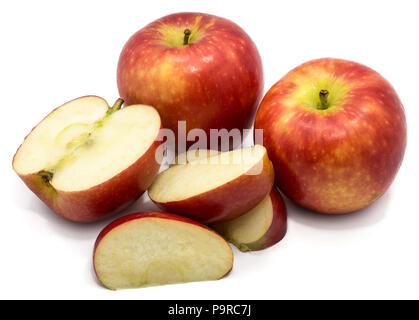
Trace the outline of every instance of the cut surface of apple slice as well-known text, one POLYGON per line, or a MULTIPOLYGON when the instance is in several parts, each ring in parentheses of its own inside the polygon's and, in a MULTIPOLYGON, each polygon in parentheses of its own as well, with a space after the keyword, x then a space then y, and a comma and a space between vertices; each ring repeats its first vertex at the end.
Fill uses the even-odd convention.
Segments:
MULTIPOLYGON (((152 149, 161 126, 160 117, 153 107, 142 105, 134 105, 120 109, 123 101, 119 99, 111 109, 103 98, 92 96, 88 96, 73 100, 56 109, 37 125, 26 138, 16 153, 13 163, 14 169, 30 188, 55 211, 70 219, 77 213, 66 214, 70 207, 85 208, 86 219, 82 219, 83 212, 73 220, 93 220, 88 217, 90 208, 94 211, 93 205, 102 212, 115 210, 125 204, 107 199, 101 199, 104 205, 101 210, 98 197, 117 197, 120 190, 115 189, 117 185, 126 183, 138 186, 133 188, 139 197, 139 188, 144 189, 151 183, 149 175, 155 175, 156 160, 146 153, 152 149), (147 162, 154 162, 153 166, 138 163, 147 154, 147 162), (102 185, 116 177, 120 180, 105 186, 102 185), (95 191, 96 195, 83 193, 87 190, 95 191), (71 200, 74 205, 68 202, 70 194, 74 195, 71 200), (106 188, 92 190, 96 187, 101 186, 106 188), (79 193, 77 201, 74 193, 79 193), (119 176, 125 172, 126 177, 119 176), (129 175, 126 169, 131 169, 129 175)), ((129 191, 131 197, 135 194, 129 191)), ((121 200, 127 200, 124 195, 121 200)))
POLYGON ((153 212, 138 213, 119 218, 106 227, 99 235, 96 241, 94 252, 94 266, 97 277, 107 288, 114 289, 134 288, 195 281, 214 280, 220 279, 231 270, 233 263, 233 254, 231 248, 223 238, 212 230, 189 219, 167 213, 153 212))
POLYGON ((169 211, 183 215, 204 223, 210 223, 232 219, 245 213, 262 200, 271 190, 274 176, 272 164, 268 158, 266 150, 263 146, 257 145, 252 147, 222 153, 209 157, 207 162, 200 159, 183 164, 175 165, 160 174, 153 183, 148 191, 151 199, 157 204, 169 211))
POLYGON ((214 229, 235 245, 242 251, 250 251, 261 250, 271 246, 282 240, 286 233, 287 227, 287 217, 286 208, 280 193, 273 187, 271 193, 267 196, 255 207, 243 215, 235 219, 224 222, 216 223, 212 225, 214 229))
POLYGON ((208 162, 206 160, 215 155, 217 155, 221 152, 217 150, 205 149, 192 149, 194 150, 189 150, 185 152, 178 154, 175 158, 172 165, 171 166, 178 164, 185 164, 194 161, 199 160, 201 161, 199 162, 204 164, 208 162))

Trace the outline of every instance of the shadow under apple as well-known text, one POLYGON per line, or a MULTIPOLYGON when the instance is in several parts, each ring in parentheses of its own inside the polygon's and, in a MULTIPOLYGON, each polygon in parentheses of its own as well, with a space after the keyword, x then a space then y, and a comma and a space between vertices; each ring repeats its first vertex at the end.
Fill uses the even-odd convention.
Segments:
POLYGON ((286 203, 289 219, 301 224, 308 225, 318 229, 337 230, 344 230, 368 227, 376 224, 385 218, 386 213, 389 201, 391 197, 391 187, 376 201, 369 206, 365 208, 351 213, 335 215, 331 214, 323 214, 311 211, 300 206, 291 201, 291 200, 284 195, 284 199, 286 203))
POLYGON ((60 216, 53 211, 39 199, 36 195, 31 192, 29 192, 25 185, 19 181, 15 181, 12 186, 14 190, 11 194, 15 197, 14 201, 26 214, 36 214, 49 225, 48 229, 51 231, 70 238, 82 240, 87 240, 91 239, 93 245, 96 238, 100 231, 108 224, 119 217, 132 213, 143 211, 161 211, 149 198, 146 191, 140 198, 118 213, 98 221, 89 223, 79 223, 70 221, 60 216))

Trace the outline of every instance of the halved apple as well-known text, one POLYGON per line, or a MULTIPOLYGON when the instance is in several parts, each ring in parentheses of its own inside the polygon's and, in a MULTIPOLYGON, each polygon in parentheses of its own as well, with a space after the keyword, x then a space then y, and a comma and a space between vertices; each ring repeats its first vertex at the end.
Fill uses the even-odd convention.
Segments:
POLYGON ((251 251, 262 250, 275 244, 282 240, 286 233, 287 227, 287 215, 286 208, 280 193, 273 187, 271 193, 267 196, 255 207, 243 215, 235 219, 224 222, 217 223, 212 225, 213 228, 242 251, 251 251))
POLYGON ((212 156, 202 163, 199 159, 185 164, 174 165, 159 175, 148 190, 151 200, 167 211, 177 213, 206 224, 233 219, 245 213, 259 203, 270 191, 273 184, 274 174, 272 164, 268 158, 266 150, 263 146, 257 145, 252 147, 222 153, 212 156))
POLYGON ((111 109, 103 98, 93 96, 86 96, 68 102, 54 110, 36 126, 26 138, 15 154, 12 167, 28 187, 55 212, 70 220, 78 222, 88 222, 100 219, 122 209, 139 197, 149 186, 159 171, 160 163, 155 158, 155 151, 161 142, 156 141, 161 125, 159 114, 153 107, 142 105, 134 105, 120 109, 123 102, 120 98, 111 109))
POLYGON ((189 219, 172 214, 157 212, 146 212, 133 214, 119 218, 107 226, 99 235, 95 244, 93 261, 96 275, 106 288, 113 289, 134 288, 167 284, 220 279, 230 271, 233 265, 233 253, 227 242, 218 234, 207 227, 189 219))

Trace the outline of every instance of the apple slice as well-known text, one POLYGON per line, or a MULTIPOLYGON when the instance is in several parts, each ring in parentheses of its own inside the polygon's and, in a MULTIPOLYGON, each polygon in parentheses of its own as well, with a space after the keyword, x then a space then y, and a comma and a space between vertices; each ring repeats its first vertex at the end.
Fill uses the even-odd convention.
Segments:
POLYGON ((93 96, 86 96, 68 102, 52 112, 38 124, 26 138, 16 153, 13 160, 13 168, 29 188, 56 213, 72 221, 87 222, 98 220, 122 209, 139 197, 149 187, 159 170, 160 164, 155 158, 155 151, 161 142, 156 141, 161 126, 160 117, 153 107, 142 105, 134 105, 120 109, 123 102, 120 98, 111 109, 103 98, 93 96))
POLYGON ((267 196, 255 207, 243 215, 235 219, 224 222, 217 223, 212 225, 213 228, 242 251, 251 251, 262 250, 275 244, 282 240, 286 233, 287 227, 287 216, 286 209, 281 194, 273 187, 271 193, 267 196))
POLYGON ((221 153, 211 157, 203 163, 200 159, 184 164, 175 165, 160 174, 155 180, 149 189, 149 195, 153 202, 168 211, 183 215, 206 224, 233 219, 245 213, 259 203, 271 190, 273 183, 274 175, 272 165, 263 146, 257 145, 252 147, 221 153))
POLYGON ((170 166, 172 166, 178 164, 184 164, 197 160, 202 160, 201 163, 206 163, 206 159, 210 158, 211 157, 220 153, 221 152, 217 150, 207 149, 191 149, 187 151, 179 154, 175 157, 175 158, 173 162, 170 166))
POLYGON ((134 288, 195 281, 214 280, 220 279, 232 269, 233 263, 233 253, 227 242, 218 234, 207 227, 189 219, 172 214, 158 212, 134 213, 133 214, 119 218, 104 228, 98 237, 95 244, 93 261, 96 275, 106 288, 113 289, 134 288))

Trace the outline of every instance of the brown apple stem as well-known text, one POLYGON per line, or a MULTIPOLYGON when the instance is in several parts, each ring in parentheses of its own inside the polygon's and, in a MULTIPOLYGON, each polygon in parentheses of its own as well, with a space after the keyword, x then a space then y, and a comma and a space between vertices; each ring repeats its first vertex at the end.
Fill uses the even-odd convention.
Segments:
POLYGON ((328 101, 327 101, 329 94, 328 90, 322 89, 321 91, 320 89, 319 95, 320 101, 320 105, 318 109, 323 110, 328 108, 328 101))
POLYGON ((49 171, 42 170, 38 172, 38 175, 41 176, 42 179, 47 183, 48 183, 52 180, 53 176, 53 173, 49 171))
POLYGON ((108 115, 109 115, 120 109, 121 107, 124 102, 124 100, 120 98, 119 99, 118 98, 112 107, 108 109, 107 114, 108 115))
POLYGON ((187 45, 189 42, 189 38, 191 34, 191 33, 190 29, 185 29, 184 32, 184 40, 183 45, 187 45))

